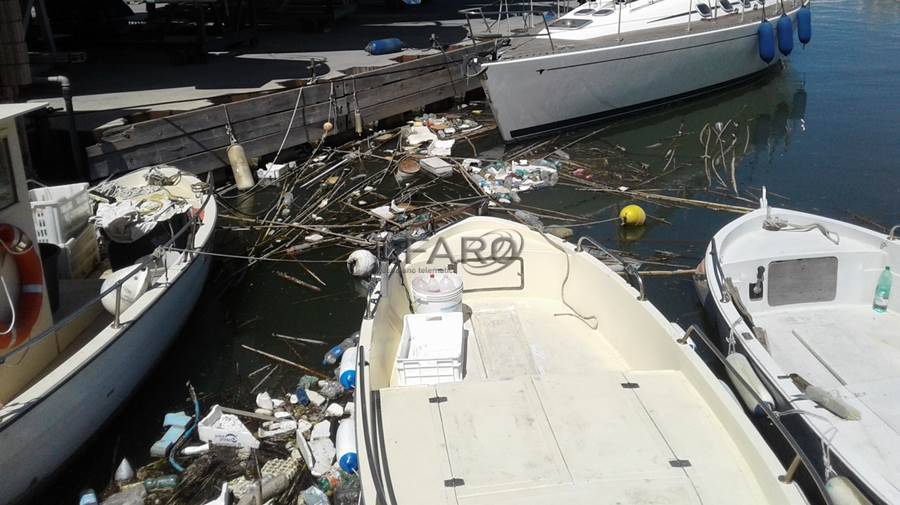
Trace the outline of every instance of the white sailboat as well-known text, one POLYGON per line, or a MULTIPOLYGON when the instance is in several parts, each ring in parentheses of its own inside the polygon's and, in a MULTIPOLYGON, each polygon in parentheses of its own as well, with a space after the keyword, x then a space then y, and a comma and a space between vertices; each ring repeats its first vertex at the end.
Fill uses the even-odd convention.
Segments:
POLYGON ((517 140, 561 129, 573 127, 697 95, 738 83, 775 65, 793 49, 794 29, 801 11, 798 32, 803 43, 810 41, 811 29, 808 6, 799 0, 599 0, 586 2, 552 22, 537 22, 537 34, 512 38, 509 47, 498 49, 496 58, 477 66, 501 134, 505 141, 517 140))
POLYGON ((168 182, 154 181, 147 169, 131 173, 113 181, 119 187, 162 202, 156 192, 189 207, 187 224, 181 230, 172 230, 172 240, 118 273, 117 278, 105 282, 95 277, 60 280, 58 310, 51 312, 44 271, 41 267, 15 118, 44 105, 38 104, 0 105, 0 176, 13 183, 4 189, 0 217, 0 276, 4 290, 0 295, 0 447, 0 503, 12 503, 33 496, 50 478, 109 418, 131 394, 173 341, 199 298, 209 269, 210 258, 199 253, 211 246, 217 207, 199 179, 171 168, 152 172, 159 177, 168 178, 168 182))
POLYGON ((414 244, 383 272, 373 289, 360 332, 354 420, 363 497, 368 504, 651 504, 797 504, 807 502, 795 484, 778 480, 785 471, 737 403, 690 346, 691 338, 644 299, 641 283, 636 290, 586 250, 603 250, 585 239, 575 245, 517 223, 486 217, 472 217, 443 229, 425 242, 414 244), (421 293, 424 286, 443 291, 432 296, 421 293), (431 279, 429 272, 457 272, 431 279), (437 307, 452 312, 430 312, 437 307), (432 351, 449 355, 439 359, 432 351))
POLYGON ((900 241, 894 230, 888 235, 829 218, 769 206, 763 197, 761 208, 732 221, 714 236, 702 264, 698 287, 707 309, 715 318, 727 347, 746 356, 773 397, 776 409, 791 414, 783 418, 800 440, 810 440, 808 449, 834 492, 854 493, 847 481, 868 497, 842 503, 900 503, 900 327, 900 296, 891 297, 884 312, 873 308, 876 283, 885 272, 898 282, 890 267, 900 268, 900 241))

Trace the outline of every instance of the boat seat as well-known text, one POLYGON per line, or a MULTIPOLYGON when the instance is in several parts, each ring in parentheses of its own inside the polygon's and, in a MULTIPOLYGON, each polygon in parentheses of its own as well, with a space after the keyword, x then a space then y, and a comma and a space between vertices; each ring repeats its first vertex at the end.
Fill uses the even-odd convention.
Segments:
POLYGON ((725 12, 730 14, 736 12, 736 8, 734 4, 732 4, 730 0, 718 0, 720 5, 725 12))
POLYGON ((710 19, 712 16, 712 11, 709 5, 705 3, 700 2, 696 4, 697 10, 701 17, 705 19, 710 19))

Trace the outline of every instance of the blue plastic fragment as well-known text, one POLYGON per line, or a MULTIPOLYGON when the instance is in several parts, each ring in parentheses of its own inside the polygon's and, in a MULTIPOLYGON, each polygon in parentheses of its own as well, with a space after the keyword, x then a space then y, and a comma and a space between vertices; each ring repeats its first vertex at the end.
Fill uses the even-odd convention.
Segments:
POLYGON ((168 429, 161 439, 155 442, 150 449, 151 456, 156 457, 164 457, 167 449, 183 434, 187 425, 190 421, 190 417, 183 412, 174 412, 165 414, 163 422, 163 428, 168 427, 168 429))

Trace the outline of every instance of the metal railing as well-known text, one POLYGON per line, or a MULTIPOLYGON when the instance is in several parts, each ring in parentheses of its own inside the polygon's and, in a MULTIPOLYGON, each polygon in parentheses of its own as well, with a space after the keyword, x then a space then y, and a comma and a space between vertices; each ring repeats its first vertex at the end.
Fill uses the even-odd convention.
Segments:
POLYGON ((712 260, 713 266, 713 276, 716 280, 717 286, 720 292, 720 297, 719 301, 722 303, 729 303, 731 299, 725 286, 725 280, 724 273, 719 258, 715 239, 712 239, 710 245, 710 252, 709 254, 712 260))
POLYGON ((784 425, 781 419, 782 413, 769 407, 749 384, 725 358, 721 351, 697 325, 690 325, 682 337, 676 340, 679 344, 687 345, 691 336, 697 336, 707 347, 728 372, 730 377, 737 378, 744 391, 749 392, 758 405, 763 411, 768 419, 776 428, 794 452, 794 456, 791 463, 783 476, 778 479, 785 484, 791 484, 794 480, 801 464, 809 475, 826 505, 834 505, 833 501, 827 492, 825 482, 816 470, 814 465, 796 439, 784 425))
MULTIPOLYGON (((545 34, 540 32, 512 33, 509 21, 511 17, 522 17, 522 29, 527 31, 534 28, 534 16, 539 16, 543 25, 551 48, 551 52, 555 52, 555 46, 546 14, 547 10, 535 10, 533 0, 527 3, 521 2, 510 4, 504 0, 502 1, 487 7, 491 9, 496 5, 496 10, 486 10, 484 7, 474 7, 462 9, 457 12, 465 16, 470 38, 475 45, 479 40, 501 38, 532 37, 545 34), (472 25, 472 15, 480 18, 485 26, 486 34, 477 35, 472 25), (506 33, 494 32, 494 28, 498 26, 505 19, 507 28, 506 33), (522 7, 517 9, 512 7, 522 7), (496 15, 496 19, 491 18, 496 15)), ((560 0, 555 0, 556 16, 557 18, 564 9, 560 0)))
POLYGON ((643 281, 637 269, 631 264, 626 262, 602 246, 597 242, 591 238, 586 236, 581 236, 577 242, 576 247, 576 252, 581 252, 584 250, 583 243, 588 242, 594 247, 602 252, 618 263, 623 267, 623 271, 629 276, 629 279, 634 281, 637 285, 636 287, 639 291, 639 295, 637 299, 640 301, 645 301, 645 290, 643 281))
POLYGON ((82 315, 91 307, 98 303, 102 303, 103 298, 112 293, 116 295, 112 326, 115 330, 121 327, 121 292, 123 284, 144 268, 149 268, 152 263, 158 262, 161 257, 168 276, 168 266, 165 252, 172 248, 176 241, 188 232, 190 237, 194 237, 201 214, 211 200, 213 194, 209 191, 199 210, 193 213, 189 221, 164 244, 158 247, 154 253, 136 264, 134 268, 108 288, 56 323, 51 327, 38 335, 30 337, 26 342, 0 357, 0 366, 13 357, 39 344, 48 338, 56 334, 64 327, 82 315))
POLYGON ((892 241, 896 239, 896 235, 895 234, 898 229, 900 229, 900 225, 896 225, 891 228, 887 239, 892 241))

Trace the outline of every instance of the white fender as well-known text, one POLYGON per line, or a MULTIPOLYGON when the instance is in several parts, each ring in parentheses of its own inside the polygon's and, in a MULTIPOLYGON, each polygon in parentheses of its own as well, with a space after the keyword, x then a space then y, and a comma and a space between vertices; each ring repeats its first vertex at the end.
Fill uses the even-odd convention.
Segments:
POLYGON ((746 407, 754 416, 761 417, 765 415, 764 411, 752 394, 751 389, 770 409, 774 407, 774 401, 771 395, 762 382, 756 374, 749 361, 743 354, 733 352, 726 357, 726 361, 731 367, 726 367, 727 373, 739 396, 746 407), (750 386, 749 391, 744 385, 742 381, 731 372, 732 367, 740 378, 750 386))
POLYGON ((842 476, 832 476, 825 484, 826 491, 834 505, 873 505, 850 480, 842 476))

